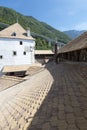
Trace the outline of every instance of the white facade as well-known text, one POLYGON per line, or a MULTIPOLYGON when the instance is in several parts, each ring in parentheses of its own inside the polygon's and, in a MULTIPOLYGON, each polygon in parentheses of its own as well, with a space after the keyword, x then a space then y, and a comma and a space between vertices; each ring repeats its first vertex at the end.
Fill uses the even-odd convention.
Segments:
MULTIPOLYGON (((35 41, 30 35, 30 37, 29 39, 26 35, 26 37, 22 35, 12 36, 9 37, 7 33, 7 36, 4 37, 3 32, 2 30, 2 36, 0 36, 0 72, 3 68, 3 67, 7 65, 7 66, 10 65, 10 66, 13 65, 29 65, 34 63, 35 62, 34 49, 35 45, 35 41)), ((19 25, 16 26, 20 27, 19 25)), ((9 30, 10 29, 6 30, 9 31, 9 30)))
POLYGON ((34 51, 35 41, 31 40, 26 40, 14 39, 0 38, 0 70, 4 67, 2 66, 9 65, 26 65, 31 64, 35 62, 34 53, 34 51))

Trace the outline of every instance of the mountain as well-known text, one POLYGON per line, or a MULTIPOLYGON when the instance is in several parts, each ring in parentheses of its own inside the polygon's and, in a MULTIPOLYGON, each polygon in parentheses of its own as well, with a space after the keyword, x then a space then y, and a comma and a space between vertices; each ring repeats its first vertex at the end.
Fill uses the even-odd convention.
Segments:
POLYGON ((71 30, 67 31, 64 31, 65 35, 66 34, 73 39, 77 38, 79 36, 85 32, 87 31, 85 30, 80 31, 76 30, 71 30))
POLYGON ((17 17, 18 19, 19 24, 21 24, 26 30, 28 26, 29 27, 30 27, 31 32, 34 32, 34 36, 36 33, 38 38, 39 34, 41 37, 46 37, 50 39, 54 39, 52 40, 58 39, 58 41, 66 43, 70 41, 71 39, 71 38, 67 36, 67 35, 60 31, 56 29, 55 29, 49 25, 43 22, 41 22, 33 17, 31 16, 25 16, 19 13, 12 9, 5 7, 0 6, 0 29, 2 29, 9 25, 14 23, 17 22, 17 17))

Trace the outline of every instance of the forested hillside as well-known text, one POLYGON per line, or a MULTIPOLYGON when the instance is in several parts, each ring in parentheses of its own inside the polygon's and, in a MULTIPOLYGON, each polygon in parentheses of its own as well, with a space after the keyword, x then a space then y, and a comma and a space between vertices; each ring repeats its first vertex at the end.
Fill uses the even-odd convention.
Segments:
POLYGON ((50 41, 55 41, 56 39, 60 42, 66 43, 65 44, 71 40, 71 38, 70 38, 65 34, 64 33, 59 31, 60 30, 55 29, 49 25, 36 19, 31 16, 25 16, 17 12, 12 9, 11 9, 4 7, 0 7, 0 30, 1 30, 7 26, 8 26, 16 22, 17 22, 17 18, 20 25, 21 24, 26 30, 28 26, 29 27, 31 31, 33 36, 36 38, 37 48, 42 46, 42 49, 45 45, 45 47, 44 49, 48 48, 47 49, 50 47, 47 47, 50 39, 50 41))

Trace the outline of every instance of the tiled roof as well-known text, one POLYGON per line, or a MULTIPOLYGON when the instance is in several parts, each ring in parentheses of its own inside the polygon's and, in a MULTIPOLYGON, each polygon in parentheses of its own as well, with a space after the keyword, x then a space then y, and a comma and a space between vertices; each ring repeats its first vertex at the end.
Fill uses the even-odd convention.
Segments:
POLYGON ((53 54, 55 53, 50 50, 35 50, 35 54, 53 54))
POLYGON ((7 65, 9 66, 4 66, 3 70, 1 71, 4 72, 14 72, 25 71, 29 69, 29 65, 7 65))
POLYGON ((0 38, 10 38, 17 39, 15 38, 22 39, 26 39, 24 40, 28 39, 27 40, 29 39, 34 40, 32 36, 29 36, 28 38, 26 31, 19 23, 16 23, 6 28, 1 31, 0 32, 0 38), (13 34, 14 34, 14 35, 13 36, 13 34))
POLYGON ((84 33, 77 38, 73 40, 61 48, 59 49, 58 53, 71 52, 71 51, 80 50, 84 48, 87 48, 87 32, 84 33))

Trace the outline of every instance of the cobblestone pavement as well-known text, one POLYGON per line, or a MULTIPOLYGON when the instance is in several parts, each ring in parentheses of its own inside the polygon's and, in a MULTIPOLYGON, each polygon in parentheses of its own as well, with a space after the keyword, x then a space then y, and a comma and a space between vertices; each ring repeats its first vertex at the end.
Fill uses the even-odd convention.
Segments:
POLYGON ((31 124, 28 128, 27 130, 87 130, 87 64, 81 63, 61 63, 57 64, 51 63, 46 66, 49 71, 53 77, 54 79, 51 89, 48 94, 40 108, 37 112, 31 124))

